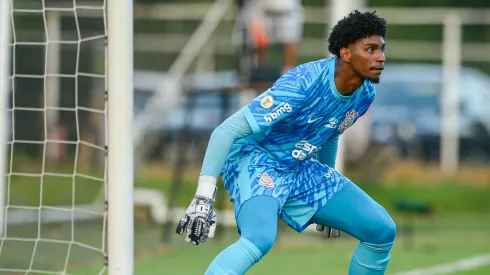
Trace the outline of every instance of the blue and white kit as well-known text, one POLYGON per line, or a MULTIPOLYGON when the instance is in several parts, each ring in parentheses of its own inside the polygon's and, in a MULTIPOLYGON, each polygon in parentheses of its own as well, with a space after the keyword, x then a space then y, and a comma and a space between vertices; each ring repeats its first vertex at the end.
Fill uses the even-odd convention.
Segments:
POLYGON ((244 202, 253 197, 263 195, 272 196, 278 201, 279 207, 278 216, 299 233, 307 227, 312 216, 351 180, 334 170, 337 145, 339 136, 367 111, 375 96, 375 87, 368 79, 350 96, 343 96, 337 91, 334 80, 336 58, 333 57, 299 65, 284 75, 269 89, 240 110, 240 114, 245 118, 253 133, 234 141, 221 173, 237 215, 244 202), (317 161, 315 156, 322 147, 329 150, 330 159, 324 164, 317 161))

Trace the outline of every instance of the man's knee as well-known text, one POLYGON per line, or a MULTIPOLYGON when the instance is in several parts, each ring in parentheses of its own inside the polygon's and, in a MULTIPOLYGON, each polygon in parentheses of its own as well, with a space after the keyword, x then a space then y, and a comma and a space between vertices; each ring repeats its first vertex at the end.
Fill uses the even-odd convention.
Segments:
POLYGON ((268 228, 263 228, 266 230, 261 230, 261 227, 256 230, 251 231, 249 230, 242 232, 242 237, 246 238, 248 240, 258 248, 264 256, 271 249, 274 244, 275 241, 277 236, 277 229, 272 231, 270 227, 268 228))
POLYGON ((395 240, 396 234, 396 226, 394 222, 391 217, 387 214, 387 218, 383 223, 382 228, 380 233, 378 243, 381 244, 391 243, 395 240))
POLYGON ((396 225, 391 217, 383 207, 382 211, 373 217, 372 221, 372 225, 368 231, 368 235, 365 241, 369 243, 378 244, 386 244, 394 242, 396 235, 396 225))
POLYGON ((245 238, 257 247, 264 255, 272 248, 277 236, 277 216, 278 206, 277 202, 274 198, 266 196, 259 196, 251 199, 243 205, 238 217, 239 228, 241 237, 245 238), (265 209, 268 211, 263 211, 265 209))

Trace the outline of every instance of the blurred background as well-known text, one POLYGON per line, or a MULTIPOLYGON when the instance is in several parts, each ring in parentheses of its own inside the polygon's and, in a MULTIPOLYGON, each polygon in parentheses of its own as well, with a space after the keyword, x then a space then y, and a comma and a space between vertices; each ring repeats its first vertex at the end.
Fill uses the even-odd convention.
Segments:
MULTIPOLYGON (((210 134, 224 119, 264 91, 281 75, 295 65, 328 57, 327 39, 331 25, 355 8, 363 11, 374 10, 388 21, 386 64, 375 100, 368 113, 343 135, 337 167, 388 210, 397 224, 398 235, 388 274, 452 274, 475 275, 490 274, 490 44, 490 2, 486 0, 302 0, 134 0, 135 257, 137 274, 202 274, 217 253, 238 238, 229 196, 220 182, 215 206, 218 210, 218 237, 198 247, 190 246, 173 233, 176 223, 192 198, 210 134)), ((6 174, 4 182, 6 224, 0 246, 0 274, 104 274, 106 237, 105 233, 107 94, 106 7, 104 1, 14 0, 6 13, 2 13, 0 33, 7 46, 0 59, 4 69, 0 77, 8 92, 6 174)), ((299 235, 280 222, 280 231, 276 246, 249 274, 295 274, 299 272, 337 274, 347 274, 348 262, 357 242, 345 232, 339 239, 325 240, 311 228, 299 235)))

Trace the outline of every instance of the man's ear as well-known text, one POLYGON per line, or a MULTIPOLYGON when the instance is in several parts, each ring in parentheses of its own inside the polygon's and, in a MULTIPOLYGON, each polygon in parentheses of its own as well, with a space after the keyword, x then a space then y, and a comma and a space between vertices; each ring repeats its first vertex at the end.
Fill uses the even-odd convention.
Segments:
POLYGON ((340 57, 344 62, 349 63, 350 63, 351 55, 350 49, 349 49, 345 47, 344 47, 340 49, 340 57))

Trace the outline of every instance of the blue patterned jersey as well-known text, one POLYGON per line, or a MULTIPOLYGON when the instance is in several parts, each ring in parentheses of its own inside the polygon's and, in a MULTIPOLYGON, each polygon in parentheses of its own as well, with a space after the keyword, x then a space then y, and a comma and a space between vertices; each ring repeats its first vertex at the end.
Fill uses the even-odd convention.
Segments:
POLYGON ((232 147, 230 158, 238 158, 246 152, 253 152, 255 156, 262 158, 261 163, 273 166, 279 169, 289 169, 308 158, 314 157, 324 143, 333 138, 338 136, 355 123, 358 118, 365 114, 375 97, 375 86, 368 80, 350 96, 343 96, 337 91, 334 80, 334 75, 336 58, 332 57, 300 65, 294 68, 276 81, 272 87, 242 108, 244 114, 254 133, 241 140, 236 141, 232 147))

